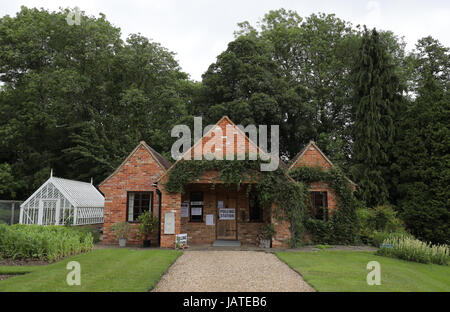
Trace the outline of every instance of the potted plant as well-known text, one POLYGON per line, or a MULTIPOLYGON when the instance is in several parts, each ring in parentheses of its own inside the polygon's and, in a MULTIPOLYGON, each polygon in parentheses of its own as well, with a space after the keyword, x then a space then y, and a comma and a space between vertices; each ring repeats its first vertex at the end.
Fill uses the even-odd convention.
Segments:
POLYGON ((126 245, 126 241, 129 235, 132 228, 130 224, 128 222, 124 221, 122 222, 115 223, 111 226, 111 230, 116 237, 118 238, 120 247, 125 247, 126 245))
POLYGON ((271 244, 271 240, 272 238, 276 233, 276 231, 273 224, 265 224, 262 229, 261 233, 258 235, 259 243, 259 247, 262 248, 270 248, 271 244))
POLYGON ((151 243, 150 238, 150 234, 154 232, 157 229, 159 222, 158 218, 156 216, 152 216, 150 212, 146 211, 140 215, 137 219, 139 223, 138 232, 138 237, 142 238, 143 240, 143 247, 150 247, 151 243))

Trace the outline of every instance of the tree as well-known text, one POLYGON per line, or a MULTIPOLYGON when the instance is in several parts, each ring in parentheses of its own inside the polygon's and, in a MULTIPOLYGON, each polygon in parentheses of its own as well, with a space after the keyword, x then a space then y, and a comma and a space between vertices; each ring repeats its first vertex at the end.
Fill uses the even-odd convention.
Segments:
POLYGON ((0 91, 0 164, 6 163, 9 167, 2 167, 2 176, 6 184, 2 196, 14 196, 19 199, 24 199, 49 176, 51 167, 58 176, 88 181, 92 175, 97 183, 106 177, 141 140, 145 140, 160 152, 169 151, 171 142, 170 130, 173 125, 187 118, 187 108, 193 88, 189 83, 187 75, 181 71, 171 52, 141 35, 130 35, 125 43, 120 37, 120 29, 112 26, 102 14, 98 17, 82 15, 80 25, 68 25, 66 18, 68 10, 53 12, 22 7, 15 17, 5 16, 0 19, 0 80, 3 84, 0 91))
POLYGON ((410 55, 413 71, 411 84, 416 97, 410 104, 401 125, 401 134, 395 149, 395 167, 398 177, 398 186, 396 192, 397 204, 407 227, 418 238, 436 243, 449 243, 450 235, 450 203, 449 199, 450 187, 450 134, 448 120, 450 120, 450 95, 449 91, 450 75, 450 49, 441 45, 438 41, 430 37, 420 39, 416 46, 416 50, 410 55))
POLYGON ((312 139, 317 140, 321 137, 333 138, 342 143, 346 150, 345 155, 349 155, 350 138, 347 127, 351 117, 351 103, 348 97, 351 87, 350 72, 352 56, 357 39, 356 34, 349 24, 332 15, 314 14, 304 19, 295 12, 282 9, 267 13, 257 28, 252 27, 248 22, 239 23, 240 30, 235 33, 236 38, 209 68, 203 77, 203 96, 197 99, 203 102, 203 115, 210 117, 211 122, 226 113, 239 123, 276 124, 280 125, 280 153, 289 158, 294 156, 304 144, 312 139))
POLYGON ((365 29, 354 71, 355 86, 353 99, 354 111, 354 118, 353 135, 354 133, 353 156, 354 160, 353 173, 359 186, 361 198, 371 207, 387 203, 389 194, 386 182, 386 175, 388 171, 390 150, 392 146, 395 130, 394 122, 398 113, 401 100, 401 86, 391 57, 387 51, 386 46, 381 42, 379 34, 375 29, 371 31, 365 29))

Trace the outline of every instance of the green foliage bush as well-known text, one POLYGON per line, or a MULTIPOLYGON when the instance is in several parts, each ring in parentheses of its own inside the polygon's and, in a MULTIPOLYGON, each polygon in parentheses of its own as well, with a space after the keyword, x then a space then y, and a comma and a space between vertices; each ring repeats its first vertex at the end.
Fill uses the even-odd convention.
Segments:
POLYGON ((398 237, 402 237, 408 235, 410 235, 403 231, 394 232, 380 231, 382 232, 375 231, 370 234, 369 238, 368 243, 369 244, 375 247, 379 247, 386 239, 391 238, 398 237))
POLYGON ((111 227, 111 230, 114 236, 119 239, 122 238, 123 238, 127 239, 132 229, 132 228, 131 224, 125 221, 123 221, 121 222, 114 223, 111 227))
POLYGON ((313 237, 313 241, 317 243, 327 244, 331 244, 333 239, 333 234, 332 236, 333 231, 331 223, 323 220, 314 219, 309 217, 305 224, 305 227, 312 233, 313 237))
POLYGON ((78 226, 71 228, 74 230, 76 230, 82 233, 89 233, 91 234, 93 238, 93 242, 96 243, 100 242, 100 238, 101 234, 99 229, 93 225, 88 225, 84 226, 78 226))
POLYGON ((158 227, 159 221, 158 217, 154 216, 149 212, 151 211, 145 211, 145 212, 138 216, 137 221, 139 222, 138 229, 138 237, 144 240, 148 240, 151 233, 152 234, 158 227))
POLYGON ((359 229, 358 224, 358 219, 356 214, 356 210, 359 204, 353 194, 349 180, 345 176, 339 168, 334 167, 326 171, 321 167, 305 167, 297 168, 289 172, 290 176, 297 181, 309 185, 313 182, 319 181, 328 182, 331 188, 337 196, 337 211, 333 212, 328 221, 316 220, 308 216, 304 223, 307 230, 311 232, 315 243, 334 244, 352 244, 357 242, 359 229))
POLYGON ((431 263, 443 265, 448 265, 450 258, 450 248, 446 245, 434 245, 420 241, 409 235, 392 235, 383 240, 383 247, 378 250, 377 254, 385 256, 393 257, 409 261, 424 263, 431 263))
POLYGON ((42 260, 51 262, 65 257, 89 251, 93 249, 93 238, 91 232, 84 232, 72 227, 58 226, 22 225, 18 224, 10 226, 4 224, 0 224, 0 257, 8 259, 42 260))
POLYGON ((404 225, 401 219, 397 217, 397 212, 390 206, 385 205, 381 206, 378 206, 374 208, 361 208, 357 209, 357 215, 360 229, 359 236, 362 243, 372 245, 377 247, 387 238, 391 235, 402 235, 406 234, 404 225))

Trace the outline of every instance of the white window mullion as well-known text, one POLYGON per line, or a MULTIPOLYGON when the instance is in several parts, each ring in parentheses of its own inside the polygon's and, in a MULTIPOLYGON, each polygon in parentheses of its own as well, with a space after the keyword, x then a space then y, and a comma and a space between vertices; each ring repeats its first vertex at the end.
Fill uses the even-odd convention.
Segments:
POLYGON ((134 193, 129 193, 128 198, 128 221, 135 221, 133 220, 134 212, 134 193))

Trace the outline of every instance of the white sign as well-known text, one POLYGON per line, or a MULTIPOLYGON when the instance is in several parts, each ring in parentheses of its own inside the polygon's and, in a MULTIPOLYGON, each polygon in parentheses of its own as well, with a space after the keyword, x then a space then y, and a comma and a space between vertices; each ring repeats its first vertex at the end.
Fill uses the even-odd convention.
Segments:
POLYGON ((183 202, 181 205, 181 217, 188 217, 189 202, 183 202))
POLYGON ((172 212, 166 212, 164 216, 164 234, 175 234, 175 214, 172 212))
POLYGON ((206 225, 214 225, 214 215, 210 214, 206 215, 206 225))
POLYGON ((220 209, 224 208, 224 202, 222 201, 218 201, 218 208, 220 209))
POLYGON ((191 206, 202 206, 203 205, 203 201, 191 201, 191 206))
POLYGON ((234 220, 235 218, 235 208, 223 208, 219 210, 219 219, 222 220, 234 220))
POLYGON ((191 215, 202 215, 202 208, 200 207, 195 207, 191 208, 191 215))

